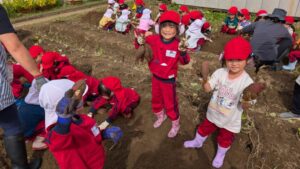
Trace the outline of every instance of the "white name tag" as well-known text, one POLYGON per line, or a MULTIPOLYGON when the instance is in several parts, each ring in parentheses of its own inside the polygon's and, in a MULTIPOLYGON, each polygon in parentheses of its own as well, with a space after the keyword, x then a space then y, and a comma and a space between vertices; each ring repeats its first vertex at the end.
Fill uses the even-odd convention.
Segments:
POLYGON ((99 129, 96 125, 96 123, 91 129, 92 132, 95 137, 100 134, 100 130, 99 129))
POLYGON ((166 50, 166 56, 168 57, 175 58, 177 53, 176 51, 168 50, 166 50))

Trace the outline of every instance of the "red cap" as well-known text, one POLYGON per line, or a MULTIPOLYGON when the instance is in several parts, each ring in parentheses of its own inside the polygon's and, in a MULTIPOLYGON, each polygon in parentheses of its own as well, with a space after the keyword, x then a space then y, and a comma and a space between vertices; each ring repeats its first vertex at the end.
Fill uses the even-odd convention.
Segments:
POLYGON ((268 14, 269 13, 265 10, 259 10, 256 14, 257 17, 262 16, 267 16, 268 14))
POLYGON ((116 91, 122 89, 122 85, 120 79, 116 77, 110 76, 107 77, 102 79, 101 80, 102 84, 107 88, 112 91, 116 91))
POLYGON ((119 0, 119 4, 121 5, 125 3, 125 0, 119 0))
POLYGON ((181 19, 181 23, 186 26, 190 25, 190 15, 188 14, 184 14, 186 15, 183 15, 181 19))
POLYGON ((206 21, 203 25, 201 29, 202 32, 204 32, 209 29, 210 29, 211 26, 209 22, 206 21))
POLYGON ((167 11, 167 5, 162 3, 159 7, 159 10, 166 11, 167 11))
POLYGON ((228 13, 232 15, 236 15, 238 11, 238 8, 235 6, 233 6, 229 8, 228 13))
POLYGON ((187 6, 183 5, 181 5, 179 9, 180 11, 184 12, 189 13, 189 10, 187 6))
POLYGON ((72 67, 74 66, 68 65, 63 67, 62 67, 58 75, 57 76, 59 79, 65 77, 69 78, 68 77, 68 76, 75 72, 76 72, 76 68, 72 67))
POLYGON ((166 21, 170 21, 177 24, 178 26, 180 22, 180 16, 176 11, 170 10, 171 11, 167 11, 162 14, 159 21, 161 23, 166 21))
POLYGON ((198 19, 202 19, 204 15, 203 14, 201 11, 192 11, 189 13, 192 20, 193 18, 194 20, 198 19))
POLYGON ((224 56, 225 60, 245 60, 248 58, 252 51, 251 46, 249 42, 243 38, 239 36, 239 37, 234 38, 232 39, 228 42, 227 43, 224 48, 224 56))
POLYGON ((42 57, 42 63, 43 69, 48 69, 52 67, 57 57, 59 57, 59 54, 56 52, 45 52, 43 56, 42 57))
POLYGON ((44 52, 43 48, 41 46, 37 45, 34 45, 30 47, 29 52, 33 59, 36 59, 38 55, 45 53, 44 52))
POLYGON ((294 17, 290 16, 286 16, 285 19, 286 24, 293 24, 294 22, 294 17))
POLYGON ((240 13, 244 15, 244 17, 248 20, 250 20, 250 14, 247 8, 244 8, 240 10, 240 13))
POLYGON ((137 6, 144 6, 144 1, 142 0, 136 0, 135 3, 137 6))

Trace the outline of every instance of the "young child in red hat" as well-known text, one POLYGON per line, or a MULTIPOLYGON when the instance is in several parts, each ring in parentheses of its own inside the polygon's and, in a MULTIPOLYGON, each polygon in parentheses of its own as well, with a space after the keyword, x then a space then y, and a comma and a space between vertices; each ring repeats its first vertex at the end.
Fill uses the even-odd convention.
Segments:
POLYGON ((267 17, 268 16, 268 12, 265 10, 262 9, 260 10, 256 13, 256 17, 254 21, 255 22, 259 21, 260 20, 264 20, 266 16, 267 17))
POLYGON ((244 8, 239 11, 237 16, 238 16, 239 23, 238 24, 238 30, 242 30, 245 27, 251 24, 251 17, 249 12, 247 8, 244 8))
POLYGON ((61 56, 59 53, 55 52, 45 52, 43 56, 42 55, 41 71, 42 71, 44 76, 50 80, 51 80, 57 79, 57 76, 62 68, 63 67, 71 64, 66 56, 61 56))
POLYGON ((204 34, 203 32, 205 32, 209 31, 210 24, 207 22, 206 22, 202 12, 200 11, 191 11, 189 15, 190 15, 191 24, 190 25, 186 31, 185 34, 187 39, 188 47, 190 51, 199 51, 202 45, 204 45, 204 44, 206 40, 211 41, 213 41, 205 35, 204 34), (202 31, 199 31, 200 30, 202 31))
POLYGON ((288 31, 292 37, 293 39, 293 48, 291 52, 290 51, 288 58, 289 56, 289 64, 282 67, 284 70, 293 71, 295 69, 298 62, 298 59, 300 59, 300 51, 299 47, 300 43, 300 40, 296 41, 297 35, 295 31, 294 22, 294 18, 291 16, 286 16, 285 18, 285 22, 284 26, 288 29, 288 31))
POLYGON ((187 48, 186 44, 178 39, 179 31, 180 15, 176 12, 171 10, 162 14, 159 21, 160 25, 160 30, 158 35, 150 35, 146 37, 146 44, 150 46, 152 51, 152 59, 148 63, 149 68, 152 74, 152 110, 157 118, 153 126, 156 128, 160 127, 163 122, 168 118, 172 121, 172 127, 168 134, 168 137, 172 138, 176 136, 180 128, 179 122, 180 118, 178 106, 178 102, 176 92, 176 81, 178 69, 178 62, 184 65, 189 63, 190 58, 187 52, 187 48))
POLYGON ((183 5, 180 6, 178 11, 181 16, 181 17, 187 14, 189 14, 189 10, 187 6, 183 5))
POLYGON ((231 6, 233 7, 230 7, 228 11, 228 15, 225 20, 222 24, 221 32, 229 34, 235 34, 237 33, 238 21, 237 16, 236 16, 238 12, 238 10, 236 6, 231 6))
POLYGON ((194 139, 189 141, 184 141, 184 148, 201 148, 208 136, 217 130, 220 130, 217 137, 218 147, 217 153, 212 164, 214 168, 220 168, 223 164, 226 152, 230 149, 230 147, 233 142, 235 133, 239 133, 241 129, 241 120, 244 104, 241 103, 241 96, 244 89, 254 82, 253 81, 247 72, 244 70, 251 53, 251 47, 250 43, 241 37, 236 37, 231 40, 225 45, 224 52, 224 57, 226 64, 226 68, 221 68, 216 70, 209 79, 204 79, 203 86, 205 92, 213 92, 207 111, 206 118, 199 126, 194 139))
POLYGON ((134 109, 138 106, 140 99, 140 97, 136 91, 132 88, 124 88, 121 83, 120 79, 116 77, 109 76, 100 80, 100 82, 98 86, 98 89, 99 97, 94 101, 92 106, 88 115, 92 118, 97 112, 100 108, 104 108, 108 106, 108 105, 112 105, 112 107, 109 112, 108 118, 103 122, 99 126, 101 130, 104 130, 108 125, 112 123, 113 120, 117 118, 118 115, 122 115, 126 118, 130 118, 132 115, 134 109))
POLYGON ((159 31, 159 20, 161 15, 168 10, 167 5, 163 3, 162 2, 159 6, 159 12, 156 17, 154 21, 155 23, 155 31, 158 35, 159 31))
POLYGON ((143 0, 135 0, 136 10, 136 14, 134 18, 138 18, 137 19, 141 18, 142 14, 143 16, 143 11, 145 8, 145 4, 143 0))

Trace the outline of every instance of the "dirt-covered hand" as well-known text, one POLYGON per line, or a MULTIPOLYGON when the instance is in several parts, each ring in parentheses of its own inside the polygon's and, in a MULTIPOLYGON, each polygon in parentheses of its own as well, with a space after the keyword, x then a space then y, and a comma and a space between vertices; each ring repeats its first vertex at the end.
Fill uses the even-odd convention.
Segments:
POLYGON ((178 49, 179 51, 183 52, 187 51, 188 45, 187 39, 188 40, 186 37, 182 37, 179 44, 178 49))
POLYGON ((137 41, 139 45, 144 45, 145 43, 145 36, 143 35, 141 35, 137 37, 137 41))

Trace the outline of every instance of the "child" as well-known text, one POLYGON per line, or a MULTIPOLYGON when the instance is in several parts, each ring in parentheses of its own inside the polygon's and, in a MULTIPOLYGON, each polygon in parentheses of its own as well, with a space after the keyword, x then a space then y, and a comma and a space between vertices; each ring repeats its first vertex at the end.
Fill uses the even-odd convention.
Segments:
POLYGON ((41 63, 41 59, 43 55, 45 52, 43 48, 41 46, 37 45, 34 45, 29 48, 29 52, 33 59, 35 59, 36 63, 39 65, 41 63))
POLYGON ((129 33, 130 29, 130 21, 129 16, 131 12, 129 10, 125 9, 120 13, 122 13, 120 17, 116 20, 115 28, 117 32, 125 34, 125 33, 129 33))
POLYGON ((254 82, 253 81, 250 76, 246 73, 244 69, 247 63, 247 60, 251 53, 251 47, 249 42, 239 36, 231 40, 225 45, 224 52, 224 57, 226 64, 226 68, 220 68, 214 72, 209 80, 205 76, 204 80, 203 87, 206 92, 214 92, 208 106, 206 119, 199 126, 194 139, 189 141, 184 141, 184 148, 201 148, 208 135, 212 134, 215 130, 219 129, 219 133, 217 137, 218 146, 218 150, 212 164, 214 168, 219 168, 223 165, 223 161, 226 153, 229 149, 234 139, 234 133, 239 133, 241 128, 241 118, 243 110, 241 102, 241 95, 244 89, 254 82))
POLYGON ((180 121, 179 113, 177 97, 176 92, 176 81, 178 66, 178 61, 182 64, 189 64, 190 58, 186 51, 186 45, 179 41, 176 35, 179 35, 179 31, 180 15, 176 12, 171 10, 162 14, 160 18, 160 30, 159 35, 150 35, 146 37, 146 44, 150 46, 153 54, 151 59, 148 64, 150 70, 152 74, 152 109, 157 118, 153 126, 156 128, 160 127, 163 122, 167 119, 167 115, 171 119, 172 123, 172 127, 168 134, 168 138, 172 138, 176 136, 180 128, 179 119, 180 121))
POLYGON ((135 39, 134 44, 136 49, 140 48, 139 47, 138 41, 139 37, 143 37, 145 34, 155 23, 151 18, 151 13, 153 12, 149 9, 144 9, 143 12, 143 14, 141 18, 140 17, 140 22, 138 26, 135 30, 134 32, 135 36, 135 39))
POLYGON ((260 20, 264 20, 266 16, 267 17, 268 16, 268 12, 267 11, 262 9, 263 10, 259 10, 256 14, 256 17, 254 21, 255 22, 259 21, 260 20))
POLYGON ((201 30, 205 22, 203 18, 203 14, 199 11, 192 11, 190 14, 192 23, 191 24, 188 29, 185 33, 187 40, 188 45, 188 49, 192 51, 199 51, 202 45, 204 44, 205 40, 211 40, 202 33, 201 30))
MULTIPOLYGON (((65 92, 58 94, 62 97, 55 97, 52 93, 48 99, 43 100, 44 105, 49 105, 53 104, 52 101, 57 103, 54 108, 55 116, 56 114, 57 120, 53 125, 47 127, 47 143, 51 152, 56 160, 58 165, 60 169, 79 168, 102 169, 104 165, 105 156, 105 152, 102 143, 102 139, 101 132, 97 126, 96 122, 92 119, 85 115, 76 115, 75 112, 80 106, 80 103, 85 90, 86 84, 79 81, 73 85, 69 88, 64 88, 65 92)), ((54 89, 53 93, 58 92, 54 89)))
POLYGON ((111 30, 113 27, 115 21, 114 20, 113 18, 112 20, 113 10, 114 9, 108 8, 99 22, 99 26, 98 29, 103 28, 101 29, 107 30, 111 30))
POLYGON ((98 86, 98 91, 100 96, 94 101, 93 105, 90 110, 89 116, 92 117, 96 114, 98 109, 103 108, 104 108, 108 105, 112 105, 112 107, 109 113, 109 117, 99 126, 101 130, 105 129, 119 114, 121 114, 126 118, 130 118, 132 115, 133 111, 138 105, 140 100, 140 96, 138 94, 134 89, 130 88, 124 88, 121 83, 120 79, 119 79, 115 77, 106 77, 101 80, 98 86))
POLYGON ((71 64, 66 56, 61 56, 59 53, 55 52, 45 52, 43 56, 42 57, 41 71, 42 71, 44 76, 50 80, 58 79, 57 78, 57 76, 62 68, 63 67, 71 64))
POLYGON ((284 25, 288 30, 293 39, 293 45, 297 44, 296 43, 296 39, 297 35, 295 32, 295 28, 293 24, 294 24, 294 18, 291 16, 286 16, 285 19, 285 23, 284 25))
POLYGON ((184 33, 185 33, 185 32, 188 28, 190 24, 190 20, 191 18, 189 14, 186 14, 181 17, 180 30, 180 35, 184 33))
POLYGON ((236 16, 236 15, 238 11, 237 7, 233 6, 228 10, 228 15, 225 20, 222 24, 223 25, 221 29, 221 32, 229 34, 236 34, 237 31, 236 30, 238 26, 238 20, 236 16))
POLYGON ((167 5, 162 3, 163 4, 160 4, 159 8, 159 12, 157 16, 154 21, 155 23, 155 31, 158 35, 159 31, 159 22, 158 24, 161 15, 168 10, 167 7, 167 5))
POLYGON ((239 22, 238 25, 238 30, 241 30, 245 27, 251 24, 250 18, 250 14, 248 10, 249 9, 244 8, 242 9, 238 12, 238 18, 239 22))
POLYGON ((136 10, 136 14, 134 18, 138 18, 137 19, 141 18, 143 14, 143 10, 146 8, 144 7, 145 5, 143 0, 135 0, 136 10))
POLYGON ((295 69, 298 62, 298 59, 300 59, 300 52, 299 48, 300 44, 300 39, 295 43, 294 48, 296 50, 291 51, 288 56, 289 58, 289 63, 288 65, 284 65, 281 67, 285 70, 292 71, 295 69))
POLYGON ((183 5, 181 5, 178 11, 181 16, 181 17, 187 14, 189 14, 189 10, 187 6, 183 5))

